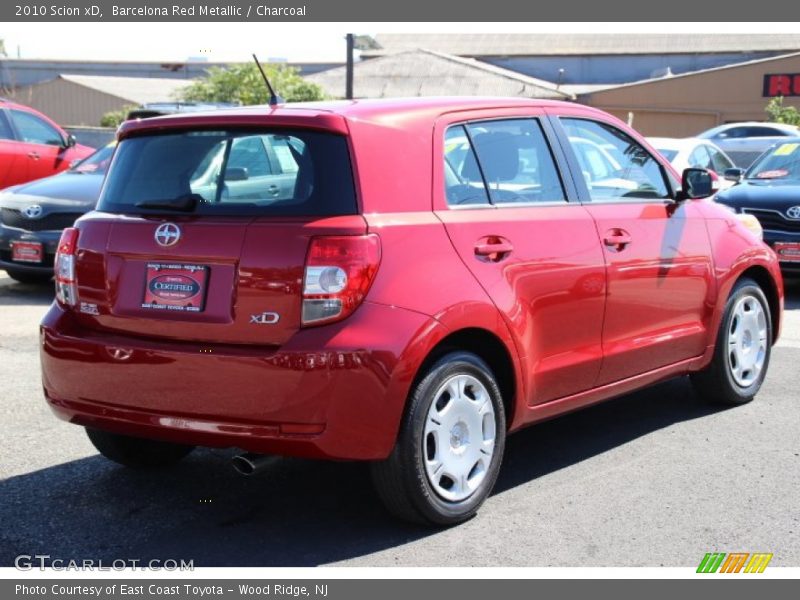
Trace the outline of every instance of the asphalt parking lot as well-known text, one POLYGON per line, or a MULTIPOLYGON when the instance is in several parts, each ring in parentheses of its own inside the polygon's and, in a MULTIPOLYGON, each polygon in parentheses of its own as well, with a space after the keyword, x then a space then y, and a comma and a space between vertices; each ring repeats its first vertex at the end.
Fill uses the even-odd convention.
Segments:
POLYGON ((45 554, 64 559, 193 559, 196 566, 306 566, 336 564, 368 566, 695 566, 707 551, 774 553, 773 566, 800 566, 800 514, 797 510, 800 450, 800 282, 787 282, 787 308, 782 341, 774 350, 769 375, 755 403, 734 409, 709 408, 695 397, 685 377, 525 430, 509 439, 505 465, 494 493, 476 519, 454 529, 434 531, 397 523, 385 514, 373 492, 365 465, 282 459, 254 478, 242 478, 228 464, 235 451, 200 450, 174 468, 150 473, 130 472, 99 457, 81 429, 56 419, 42 400, 37 351, 37 324, 52 298, 50 287, 15 284, 0 271, 0 436, 3 441, 0 482, 0 566, 11 566, 17 554, 45 554))

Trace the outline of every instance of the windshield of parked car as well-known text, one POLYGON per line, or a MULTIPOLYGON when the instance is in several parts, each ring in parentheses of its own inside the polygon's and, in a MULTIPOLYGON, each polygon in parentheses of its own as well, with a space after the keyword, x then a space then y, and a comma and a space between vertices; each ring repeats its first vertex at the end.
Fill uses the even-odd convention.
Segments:
POLYGON ((111 161, 114 149, 116 144, 109 144, 95 152, 85 159, 80 161, 69 170, 72 172, 84 174, 105 174, 111 161))
POLYGON ((746 179, 765 180, 800 180, 800 138, 789 142, 785 142, 775 145, 763 154, 748 170, 746 174, 746 179))
POLYGON ((145 135, 124 139, 117 149, 97 208, 110 212, 143 213, 161 210, 189 210, 199 214, 237 215, 242 214, 285 216, 310 216, 356 214, 356 201, 346 138, 335 134, 307 131, 193 131, 145 135), (183 202, 187 198, 193 198, 191 203, 183 202))

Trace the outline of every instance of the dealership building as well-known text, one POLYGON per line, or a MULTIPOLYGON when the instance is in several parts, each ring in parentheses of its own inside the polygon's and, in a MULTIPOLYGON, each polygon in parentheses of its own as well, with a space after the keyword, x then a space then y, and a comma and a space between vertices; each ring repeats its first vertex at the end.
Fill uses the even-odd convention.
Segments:
MULTIPOLYGON (((645 135, 679 137, 691 136, 718 124, 746 120, 765 121, 764 108, 771 97, 783 95, 785 104, 800 107, 800 35, 694 34, 572 34, 386 34, 375 36, 380 49, 362 52, 362 60, 354 66, 354 96, 359 97, 382 97, 406 95, 488 94, 572 100, 600 108, 632 124, 645 135), (516 75, 536 84, 513 83, 516 75)), ((340 67, 309 75, 308 79, 322 85, 328 93, 338 98, 344 95, 346 71, 340 67)))

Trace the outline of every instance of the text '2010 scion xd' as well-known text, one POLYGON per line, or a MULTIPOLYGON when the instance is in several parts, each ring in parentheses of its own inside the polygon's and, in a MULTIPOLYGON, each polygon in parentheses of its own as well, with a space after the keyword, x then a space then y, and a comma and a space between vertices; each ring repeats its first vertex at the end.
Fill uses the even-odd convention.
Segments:
POLYGON ((389 511, 403 519, 442 525, 457 523, 474 515, 496 483, 508 432, 675 376, 689 374, 702 397, 736 405, 753 400, 765 376, 782 315, 783 285, 776 256, 727 210, 710 202, 710 173, 692 168, 679 175, 634 131, 608 114, 574 104, 520 99, 435 98, 269 106, 149 119, 124 124, 98 206, 63 234, 56 261, 56 300, 41 324, 43 383, 47 401, 58 416, 84 427, 99 452, 124 466, 149 467, 177 462, 196 446, 242 448, 239 470, 256 470, 264 454, 370 461, 375 484, 389 511))

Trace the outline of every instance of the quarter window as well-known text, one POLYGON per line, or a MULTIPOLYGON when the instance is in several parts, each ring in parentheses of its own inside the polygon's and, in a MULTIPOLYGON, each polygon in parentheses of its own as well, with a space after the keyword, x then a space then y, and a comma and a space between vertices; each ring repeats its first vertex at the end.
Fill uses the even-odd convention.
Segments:
POLYGON ((641 199, 666 199, 671 197, 670 189, 667 184, 661 165, 645 148, 624 132, 610 125, 583 119, 562 118, 569 142, 575 154, 592 201, 597 202, 615 202, 621 200, 637 201, 641 199))
POLYGON ((489 198, 477 162, 470 139, 463 125, 449 127, 445 134, 444 147, 444 170, 445 188, 448 205, 489 205, 489 198))

